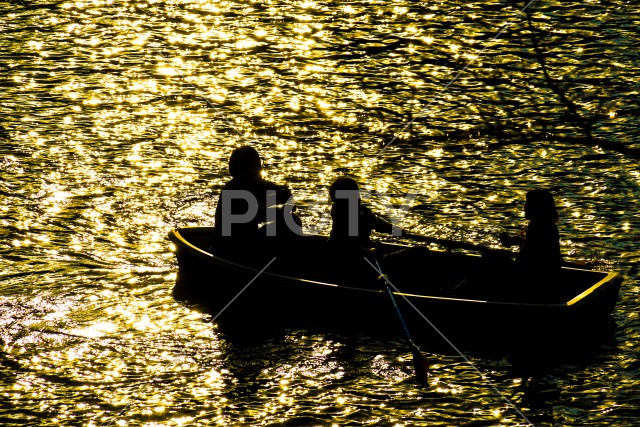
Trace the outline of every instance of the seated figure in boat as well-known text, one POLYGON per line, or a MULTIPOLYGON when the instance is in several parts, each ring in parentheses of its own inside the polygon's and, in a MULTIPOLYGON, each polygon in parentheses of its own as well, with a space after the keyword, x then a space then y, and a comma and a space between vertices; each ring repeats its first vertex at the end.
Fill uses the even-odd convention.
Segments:
POLYGON ((499 237, 502 244, 508 247, 518 245, 520 249, 515 261, 517 266, 534 273, 552 272, 558 270, 564 262, 560 251, 559 232, 556 224, 559 217, 552 194, 548 190, 535 189, 527 192, 525 207, 525 218, 529 220, 528 224, 519 236, 511 236, 507 233, 502 233, 499 237))
POLYGON ((499 235, 500 242, 507 247, 519 245, 520 249, 515 260, 499 252, 487 251, 483 253, 483 268, 473 280, 460 283, 454 290, 454 296, 468 298, 493 298, 516 297, 528 301, 534 301, 538 298, 547 298, 549 294, 541 291, 540 286, 547 286, 551 289, 557 288, 557 275, 563 263, 560 251, 559 232, 556 223, 558 216, 553 197, 549 191, 534 188, 526 194, 525 217, 529 222, 518 237, 504 232, 499 235), (523 286, 514 286, 515 282, 523 286))
POLYGON ((330 248, 334 255, 336 267, 343 272, 346 278, 357 278, 365 280, 371 280, 366 276, 362 276, 363 269, 368 273, 376 272, 364 261, 365 257, 375 264, 375 259, 379 258, 384 273, 388 274, 392 279, 407 273, 413 268, 429 259, 431 255, 427 248, 419 247, 404 249, 388 253, 379 253, 378 248, 371 238, 372 231, 400 236, 404 233, 399 228, 395 230, 391 223, 375 214, 371 209, 362 203, 359 193, 359 187, 354 179, 347 177, 340 177, 333 182, 329 189, 330 198, 332 202, 331 212, 332 226, 328 242, 330 248))
POLYGON ((288 237, 294 234, 302 234, 300 219, 293 212, 294 206, 284 204, 290 200, 292 193, 288 187, 267 180, 262 177, 262 163, 258 152, 251 146, 242 146, 233 151, 229 160, 229 172, 232 179, 224 185, 221 191, 215 213, 215 235, 212 249, 219 255, 235 257, 246 257, 257 253, 267 245, 275 242, 264 237, 288 237))
POLYGON ((369 251, 375 247, 370 239, 372 231, 391 234, 393 230, 392 224, 376 215, 366 206, 362 203, 359 193, 359 187, 354 179, 347 177, 340 177, 333 182, 328 190, 332 202, 331 211, 332 227, 328 243, 335 248, 369 251))

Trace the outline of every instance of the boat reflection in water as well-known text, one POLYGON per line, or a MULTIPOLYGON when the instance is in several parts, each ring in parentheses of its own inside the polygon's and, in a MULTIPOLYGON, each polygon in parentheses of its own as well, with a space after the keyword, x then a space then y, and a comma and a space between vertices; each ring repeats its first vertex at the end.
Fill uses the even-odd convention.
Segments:
MULTIPOLYGON (((454 252, 433 251, 433 267, 417 266, 413 274, 406 274, 393 284, 401 291, 394 294, 416 339, 435 343, 449 336, 466 348, 506 350, 512 353, 530 353, 532 348, 573 347, 609 327, 622 279, 617 273, 563 267, 558 275, 545 283, 529 278, 503 274, 482 256, 454 252), (464 283, 464 290, 460 291, 460 283, 464 283)), ((295 252, 267 254, 253 265, 244 265, 220 258, 207 251, 211 242, 213 227, 185 227, 171 230, 169 236, 175 245, 179 268, 174 293, 175 298, 197 304, 213 315, 222 332, 252 334, 281 329, 306 328, 313 330, 361 334, 397 334, 399 329, 393 310, 373 268, 364 269, 356 275, 345 276, 332 268, 324 236, 304 237, 295 252)), ((382 250, 397 251, 398 245, 382 244, 382 250)))

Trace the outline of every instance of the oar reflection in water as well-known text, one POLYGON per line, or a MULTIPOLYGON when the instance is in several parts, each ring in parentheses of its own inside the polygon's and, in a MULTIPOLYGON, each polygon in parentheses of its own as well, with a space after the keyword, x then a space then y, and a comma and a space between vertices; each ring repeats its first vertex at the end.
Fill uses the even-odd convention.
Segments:
POLYGON ((365 256, 365 261, 371 265, 379 274, 379 279, 383 281, 386 292, 388 295, 401 325, 413 357, 414 372, 417 380, 424 387, 429 387, 429 382, 428 382, 430 362, 413 340, 390 287, 391 283, 388 277, 383 272, 377 259, 374 257, 375 265, 365 256))

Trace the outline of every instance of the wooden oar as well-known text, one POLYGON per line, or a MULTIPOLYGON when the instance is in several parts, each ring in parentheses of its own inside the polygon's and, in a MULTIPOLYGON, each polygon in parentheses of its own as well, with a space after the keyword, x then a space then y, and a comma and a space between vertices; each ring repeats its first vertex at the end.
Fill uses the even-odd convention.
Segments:
MULTIPOLYGON (((393 306, 397 316, 401 324, 413 358, 413 364, 416 378, 422 387, 429 387, 428 381, 430 362, 415 343, 412 338, 408 328, 399 308, 390 286, 390 282, 387 276, 383 272, 376 258, 374 258, 376 269, 380 275, 380 279, 384 280, 385 287, 393 306)), ((369 263, 371 262, 365 258, 369 263)))
POLYGON ((502 249, 494 249, 489 247, 463 242, 437 238, 405 232, 403 232, 402 236, 416 241, 420 241, 437 244, 450 249, 463 249, 471 251, 484 252, 489 252, 502 253, 511 256, 515 256, 516 254, 510 250, 502 249))

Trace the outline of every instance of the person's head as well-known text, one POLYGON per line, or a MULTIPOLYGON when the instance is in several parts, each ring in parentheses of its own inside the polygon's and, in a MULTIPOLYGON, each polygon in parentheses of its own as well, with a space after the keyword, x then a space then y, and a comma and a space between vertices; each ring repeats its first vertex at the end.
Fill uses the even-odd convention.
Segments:
POLYGON ((556 222, 558 219, 558 215, 552 194, 549 191, 540 189, 535 189, 528 192, 526 196, 525 213, 526 218, 532 221, 545 221, 556 222))
POLYGON ((354 191, 359 191, 358 185, 354 179, 345 176, 337 178, 330 186, 329 189, 329 194, 332 201, 336 203, 336 191, 341 191, 345 190, 354 191))
POLYGON ((262 165, 260 157, 257 151, 253 147, 247 146, 243 146, 235 149, 232 153, 229 160, 229 171, 232 177, 237 178, 256 178, 260 176, 262 165))

